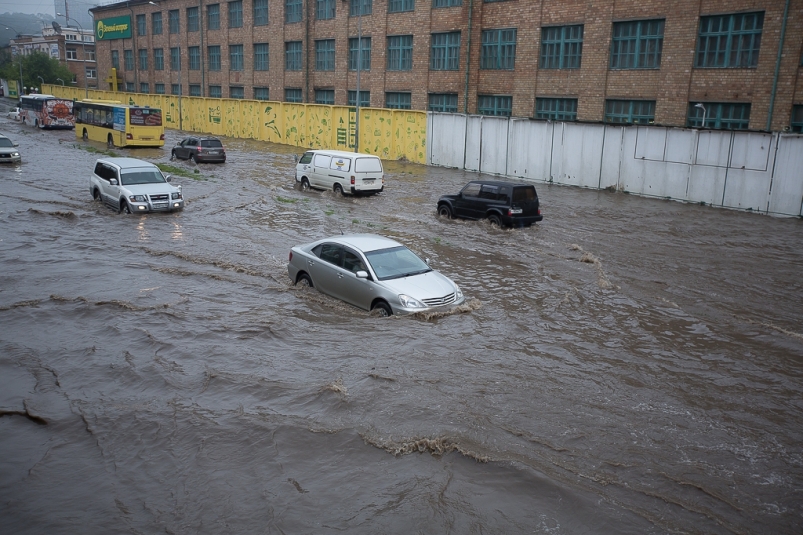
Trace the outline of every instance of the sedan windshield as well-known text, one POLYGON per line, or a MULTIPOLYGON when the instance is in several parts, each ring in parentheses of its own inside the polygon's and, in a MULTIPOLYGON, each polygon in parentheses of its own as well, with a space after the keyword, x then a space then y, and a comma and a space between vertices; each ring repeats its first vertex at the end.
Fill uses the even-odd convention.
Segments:
POLYGON ((164 183, 166 182, 162 174, 157 170, 139 170, 137 171, 127 172, 121 173, 121 179, 122 185, 135 185, 159 183, 164 183))
POLYGON ((428 265, 410 250, 402 246, 364 253, 379 280, 387 280, 425 273, 431 271, 428 265))

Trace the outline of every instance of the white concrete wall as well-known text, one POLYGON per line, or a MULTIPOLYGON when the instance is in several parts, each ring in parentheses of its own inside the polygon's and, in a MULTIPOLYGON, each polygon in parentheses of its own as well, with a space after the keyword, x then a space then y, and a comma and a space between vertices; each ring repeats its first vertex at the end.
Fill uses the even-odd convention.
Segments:
POLYGON ((803 216, 803 135, 793 134, 717 131, 646 126, 623 126, 535 121, 528 119, 429 113, 427 140, 429 165, 452 167, 515 178, 598 189, 615 189, 635 194, 780 215, 803 216))

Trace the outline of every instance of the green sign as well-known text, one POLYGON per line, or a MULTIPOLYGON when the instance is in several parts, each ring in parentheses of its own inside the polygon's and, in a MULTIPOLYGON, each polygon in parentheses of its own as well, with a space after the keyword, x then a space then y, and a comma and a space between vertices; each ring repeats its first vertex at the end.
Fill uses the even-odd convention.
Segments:
POLYGON ((96 40, 107 40, 132 38, 131 23, 131 16, 117 17, 99 20, 95 22, 95 36, 96 40))

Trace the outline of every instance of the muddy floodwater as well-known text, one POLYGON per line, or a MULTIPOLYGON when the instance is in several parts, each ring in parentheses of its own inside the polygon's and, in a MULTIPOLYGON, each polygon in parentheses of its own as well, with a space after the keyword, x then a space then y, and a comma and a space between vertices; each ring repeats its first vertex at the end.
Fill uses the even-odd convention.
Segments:
POLYGON ((0 167, 0 534, 223 533, 227 534, 801 534, 803 523, 803 221, 536 183, 545 220, 530 228, 503 231, 480 222, 441 219, 434 212, 438 195, 457 192, 475 173, 386 161, 386 191, 370 199, 343 197, 295 188, 293 156, 303 149, 225 138, 229 161, 222 165, 169 162, 169 150, 182 133, 168 130, 165 149, 114 149, 114 153, 177 166, 190 176, 173 176, 183 188, 187 208, 175 214, 121 215, 91 199, 88 177, 105 147, 75 140, 73 131, 42 131, 8 120, 2 111, 0 130, 20 144, 23 164, 0 167), (460 285, 468 304, 451 314, 379 318, 289 282, 286 266, 290 247, 342 232, 379 233, 403 242, 460 285))

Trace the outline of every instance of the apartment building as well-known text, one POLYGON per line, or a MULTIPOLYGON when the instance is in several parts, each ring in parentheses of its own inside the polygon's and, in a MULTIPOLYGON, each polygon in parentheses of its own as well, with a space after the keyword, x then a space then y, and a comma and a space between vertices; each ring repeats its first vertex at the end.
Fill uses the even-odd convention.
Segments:
POLYGON ((103 78, 115 68, 124 91, 346 105, 364 106, 526 117, 550 120, 671 125, 731 129, 803 131, 803 0, 401 0, 134 0, 94 8, 98 67, 103 78))
POLYGON ((73 74, 73 80, 62 81, 63 84, 83 88, 98 88, 97 65, 95 55, 94 35, 91 29, 82 29, 66 27, 55 28, 45 27, 42 31, 42 35, 18 35, 15 39, 11 39, 9 45, 12 55, 29 55, 35 51, 43 53, 65 64, 73 74))

